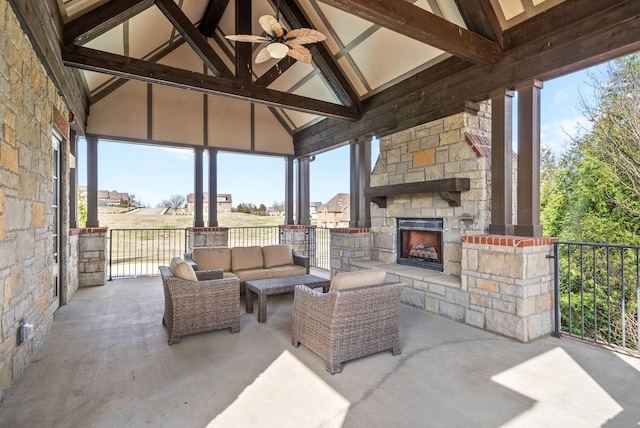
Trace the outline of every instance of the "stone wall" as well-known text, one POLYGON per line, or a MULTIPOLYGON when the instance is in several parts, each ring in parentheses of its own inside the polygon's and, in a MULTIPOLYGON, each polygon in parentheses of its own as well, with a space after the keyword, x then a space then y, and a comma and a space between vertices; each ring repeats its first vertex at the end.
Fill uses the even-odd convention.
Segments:
POLYGON ((452 207, 436 193, 388 196, 386 210, 372 203, 371 213, 372 259, 395 264, 397 256, 396 226, 398 217, 444 218, 444 273, 458 275, 461 271, 461 250, 460 237, 470 230, 487 231, 490 221, 490 158, 477 151, 467 140, 467 134, 483 137, 490 136, 490 106, 483 102, 479 111, 472 113, 465 112, 431 122, 380 139, 380 154, 372 173, 370 182, 372 187, 450 178, 470 178, 470 191, 462 191, 460 207, 452 207))
POLYGON ((187 247, 187 252, 191 253, 195 247, 222 246, 228 246, 228 234, 229 228, 223 227, 189 227, 187 230, 187 238, 188 242, 187 247))
POLYGON ((86 228, 80 230, 78 249, 78 277, 80 287, 95 286, 101 286, 106 284, 108 278, 107 271, 107 228, 86 228))
POLYGON ((292 249, 301 255, 308 255, 308 240, 311 233, 315 234, 315 230, 316 226, 302 225, 279 225, 280 243, 290 245, 292 249))
POLYGON ((464 309, 464 322, 472 325, 526 342, 551 333, 553 328, 553 260, 546 257, 553 253, 553 243, 557 238, 536 238, 484 235, 484 236, 463 236, 462 290, 469 294, 468 303, 464 309))
MULTIPOLYGON (((52 143, 55 111, 58 118, 68 118, 68 111, 53 82, 49 79, 45 70, 24 33, 8 2, 2 1, 0 5, 0 116, 2 120, 0 130, 0 301, 2 305, 0 323, 0 392, 3 396, 30 360, 52 323, 54 310, 58 307, 60 298, 56 290, 56 273, 52 248, 53 236, 52 193, 52 143), (20 345, 16 341, 20 320, 35 325, 35 338, 20 345)), ((68 198, 64 195, 60 203, 63 209, 68 198)), ((67 143, 60 148, 63 153, 69 150, 67 143)), ((63 164, 62 181, 67 170, 63 164)), ((61 237, 64 241, 65 227, 61 237)))

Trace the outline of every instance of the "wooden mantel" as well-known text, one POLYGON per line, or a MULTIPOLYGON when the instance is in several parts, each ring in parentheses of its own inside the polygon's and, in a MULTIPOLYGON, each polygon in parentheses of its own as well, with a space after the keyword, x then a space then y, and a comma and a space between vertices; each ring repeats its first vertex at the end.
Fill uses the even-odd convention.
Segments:
POLYGON ((387 196, 426 193, 439 193, 440 197, 448 202, 449 206, 456 207, 460 206, 461 199, 460 195, 461 191, 468 191, 470 188, 470 178, 448 178, 442 179, 419 182, 406 183, 391 185, 371 187, 364 189, 364 196, 369 198, 381 208, 386 208, 386 202, 387 196))

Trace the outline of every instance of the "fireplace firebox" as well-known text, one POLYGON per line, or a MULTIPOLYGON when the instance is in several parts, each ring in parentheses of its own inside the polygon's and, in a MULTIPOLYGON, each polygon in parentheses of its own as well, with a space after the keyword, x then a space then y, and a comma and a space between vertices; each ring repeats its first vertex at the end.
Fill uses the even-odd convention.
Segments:
POLYGON ((425 268, 442 272, 443 268, 443 218, 398 218, 397 243, 397 263, 425 268))

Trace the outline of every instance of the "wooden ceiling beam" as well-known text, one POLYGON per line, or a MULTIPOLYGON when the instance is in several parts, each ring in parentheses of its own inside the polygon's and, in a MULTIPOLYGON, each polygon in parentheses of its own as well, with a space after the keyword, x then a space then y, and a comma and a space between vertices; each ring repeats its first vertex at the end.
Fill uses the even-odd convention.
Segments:
POLYGON ((197 29, 176 3, 172 0, 155 0, 156 5, 178 31, 184 39, 202 60, 205 65, 217 76, 231 79, 235 77, 223 61, 208 43, 206 39, 197 29))
POLYGON ((296 61, 291 58, 287 56, 278 62, 253 82, 257 85, 267 87, 287 71, 290 67, 294 65, 296 61))
POLYGON ((63 44, 84 44, 93 39, 103 34, 119 25, 150 7, 154 4, 154 0, 111 0, 93 10, 86 13, 64 25, 63 34, 63 44))
MULTIPOLYGON (((360 112, 360 99, 357 93, 349 81, 344 75, 331 54, 324 44, 320 43, 314 43, 307 46, 312 54, 313 61, 319 69, 329 84, 334 93, 341 102, 346 105, 352 106, 360 112)), ((289 24, 295 28, 314 28, 304 13, 294 0, 281 0, 280 5, 280 11, 289 24)))
MULTIPOLYGON (((570 0, 572 9, 582 18, 576 20, 567 16, 550 19, 563 19, 577 25, 551 26, 548 18, 538 20, 540 27, 527 27, 531 34, 541 35, 534 40, 529 40, 506 52, 500 63, 489 70, 481 66, 463 62, 458 58, 450 58, 390 88, 363 101, 363 118, 355 124, 348 124, 326 119, 294 134, 295 157, 317 153, 342 144, 350 139, 371 133, 378 136, 383 136, 443 117, 461 109, 465 101, 479 102, 488 98, 490 93, 533 78, 546 80, 562 76, 640 50, 640 2, 604 0, 618 4, 597 12, 592 10, 590 17, 583 17, 581 4, 588 8, 592 4, 591 0, 570 0), (540 31, 553 28, 542 35, 540 31)), ((512 29, 513 34, 520 34, 521 29, 517 26, 512 29)), ((554 7, 545 13, 553 13, 554 7)))
MULTIPOLYGON (((245 82, 252 82, 252 62, 253 44, 245 42, 235 42, 235 54, 236 77, 245 82)), ((252 0, 235 0, 235 16, 236 34, 252 34, 252 0)))
POLYGON ((355 121, 360 118, 360 114, 350 107, 277 91, 254 85, 249 85, 235 79, 221 78, 141 60, 74 45, 69 45, 62 48, 62 57, 65 65, 91 71, 112 75, 123 78, 139 80, 144 82, 191 90, 206 94, 230 97, 235 99, 338 119, 355 121))
POLYGON ((473 32, 490 40, 496 41, 502 50, 504 50, 504 41, 500 25, 497 17, 488 0, 454 0, 468 29, 473 32))
POLYGON ((208 4, 205 11, 198 28, 201 33, 206 37, 212 37, 230 0, 209 0, 208 4))
POLYGON ((326 3, 339 9, 400 34, 437 48, 471 62, 488 67, 497 63, 501 56, 501 48, 497 43, 454 24, 407 1, 351 0, 322 0, 326 3))

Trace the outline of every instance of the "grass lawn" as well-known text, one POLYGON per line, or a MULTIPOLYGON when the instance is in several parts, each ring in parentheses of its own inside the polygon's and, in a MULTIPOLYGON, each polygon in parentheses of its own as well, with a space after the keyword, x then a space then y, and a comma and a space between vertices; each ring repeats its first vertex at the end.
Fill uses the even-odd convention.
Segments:
MULTIPOLYGON (((98 214, 98 219, 101 227, 107 227, 110 229, 164 229, 185 228, 193 226, 194 217, 189 214, 174 214, 170 209, 165 215, 158 214, 148 215, 136 214, 136 211, 126 212, 122 209, 116 209, 116 207, 99 207, 98 214)), ((275 226, 284 224, 284 217, 279 217, 259 216, 242 213, 218 213, 218 222, 220 227, 248 227, 275 226)))

